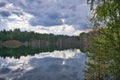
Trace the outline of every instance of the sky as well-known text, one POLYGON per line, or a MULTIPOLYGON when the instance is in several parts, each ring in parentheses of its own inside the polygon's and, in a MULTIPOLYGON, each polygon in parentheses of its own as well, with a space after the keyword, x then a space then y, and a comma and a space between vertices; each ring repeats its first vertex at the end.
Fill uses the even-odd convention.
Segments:
POLYGON ((82 32, 88 32, 91 28, 90 17, 90 8, 86 1, 88 0, 0 0, 0 30, 6 29, 7 30, 18 28, 19 28, 24 31, 24 30, 29 31, 34 31, 40 33, 51 33, 55 34, 72 35, 78 35, 82 32))

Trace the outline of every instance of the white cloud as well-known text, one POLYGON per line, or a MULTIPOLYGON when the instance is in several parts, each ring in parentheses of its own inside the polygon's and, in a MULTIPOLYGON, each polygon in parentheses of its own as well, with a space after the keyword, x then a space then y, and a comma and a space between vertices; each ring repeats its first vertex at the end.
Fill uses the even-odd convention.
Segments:
POLYGON ((49 33, 47 34, 52 33, 58 35, 60 34, 65 35, 70 35, 68 36, 74 35, 78 35, 82 32, 87 32, 84 30, 76 30, 74 26, 65 24, 58 26, 52 26, 48 27, 42 26, 33 26, 29 24, 29 20, 35 16, 30 15, 30 14, 22 12, 24 13, 24 14, 20 16, 13 14, 10 16, 8 18, 6 22, 6 24, 8 28, 8 29, 12 29, 12 30, 16 28, 20 28, 22 30, 32 31, 40 33, 49 33))
POLYGON ((21 8, 26 12, 31 14, 35 16, 34 19, 30 20, 30 24, 34 26, 38 26, 40 25, 49 27, 50 26, 60 25, 62 24, 61 22, 61 18, 65 18, 67 24, 70 25, 76 25, 75 27, 79 25, 81 26, 77 27, 78 29, 82 29, 84 27, 88 28, 88 26, 83 26, 86 25, 86 21, 89 17, 90 15, 89 6, 87 4, 86 0, 17 0, 11 1, 13 0, 6 0, 10 3, 13 3, 16 7, 20 7, 21 8))
POLYGON ((25 30, 30 29, 28 28, 32 25, 29 24, 29 21, 32 17, 33 19, 33 16, 27 13, 22 13, 24 14, 20 16, 13 14, 12 15, 8 17, 8 23, 7 21, 8 29, 12 29, 19 28, 23 30, 25 30))
MULTIPOLYGON (((88 32, 85 30, 76 30, 76 29, 75 25, 69 24, 67 24, 65 20, 65 23, 64 21, 62 25, 53 26, 49 26, 49 27, 39 25, 35 26, 34 24, 34 26, 30 24, 30 19, 32 22, 33 17, 34 18, 36 17, 32 14, 27 12, 25 12, 25 10, 17 6, 16 6, 12 3, 6 3, 5 7, 4 8, 0 8, 0 10, 4 10, 9 12, 10 14, 10 16, 6 17, 4 17, 0 16, 0 29, 4 29, 4 28, 8 30, 8 29, 12 29, 12 30, 16 28, 20 28, 21 30, 34 31, 40 33, 52 33, 58 35, 56 34, 71 35, 69 36, 74 35, 78 35, 82 32, 88 32)), ((84 4, 80 5, 78 5, 76 9, 77 9, 78 9, 77 11, 79 12, 76 13, 74 14, 78 15, 76 14, 78 13, 82 14, 79 16, 84 16, 84 17, 84 19, 86 15, 90 13, 83 14, 86 13, 84 12, 88 10, 85 9, 85 10, 78 11, 80 9, 78 8, 82 7, 86 7, 87 8, 88 6, 84 4), (82 12, 83 11, 83 13, 79 13, 82 12)), ((22 3, 26 4, 25 3, 25 2, 26 1, 22 0, 22 3)), ((81 19, 83 22, 84 24, 85 20, 82 20, 83 18, 81 19)), ((72 12, 70 10, 70 14, 69 16, 70 16, 72 12)), ((54 0, 54 2, 57 2, 57 0, 54 0)), ((48 2, 50 1, 46 2, 50 4, 52 4, 48 2)), ((69 12, 69 10, 68 10, 67 14, 69 14, 68 12, 69 12)), ((74 19, 74 18, 72 18, 72 15, 71 18, 71 19, 74 19)), ((50 0, 51 3, 52 0, 50 0)), ((53 14, 52 17, 54 17, 53 14)), ((76 17, 75 19, 74 21, 76 20, 76 17)), ((64 8, 63 11, 65 10, 64 8)), ((37 8, 36 10, 38 10, 37 8)), ((64 13, 66 13, 65 11, 64 13)), ((56 14, 55 16, 57 16, 56 14)))
POLYGON ((74 36, 72 35, 77 36, 81 33, 83 32, 87 32, 90 30, 75 30, 74 26, 70 25, 61 25, 59 26, 53 26, 49 27, 39 26, 33 27, 32 25, 29 29, 29 31, 34 31, 40 33, 49 33, 47 34, 52 33, 56 35, 65 35, 74 36))

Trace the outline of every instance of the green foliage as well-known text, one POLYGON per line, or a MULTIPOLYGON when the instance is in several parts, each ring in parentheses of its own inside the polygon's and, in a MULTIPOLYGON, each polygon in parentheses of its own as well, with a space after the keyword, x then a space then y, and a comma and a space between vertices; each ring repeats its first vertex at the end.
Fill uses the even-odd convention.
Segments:
POLYGON ((119 31, 119 34, 116 33, 117 30, 118 32, 118 30, 114 29, 108 29, 102 28, 96 31, 97 32, 92 32, 86 33, 87 37, 87 39, 86 37, 88 43, 86 47, 86 50, 83 51, 89 52, 88 57, 89 55, 89 62, 87 63, 88 67, 86 71, 86 76, 88 80, 93 80, 93 79, 97 80, 101 79, 102 80, 106 79, 109 80, 110 77, 113 76, 114 76, 114 79, 118 79, 120 75, 120 71, 119 66, 120 68, 120 61, 119 63, 120 59, 120 28, 119 31), (91 37, 90 35, 91 33, 91 37), (92 34, 93 33, 95 34, 92 34))
POLYGON ((88 2, 91 6, 91 10, 93 14, 92 21, 94 25, 94 30, 91 35, 91 32, 90 32, 85 35, 87 35, 87 39, 86 37, 88 43, 86 47, 86 51, 87 51, 91 52, 87 55, 89 55, 89 62, 87 63, 88 67, 86 70, 86 79, 89 80, 119 80, 120 78, 120 1, 118 0, 88 0, 88 2))
POLYGON ((40 40, 44 40, 52 42, 56 41, 61 38, 62 39, 72 38, 72 37, 78 39, 77 38, 79 37, 75 36, 73 36, 69 37, 71 36, 64 35, 60 35, 46 34, 41 34, 33 32, 21 31, 19 30, 21 29, 14 29, 16 30, 11 31, 13 30, 7 31, 6 30, 0 31, 0 41, 14 40, 18 40, 22 42, 34 40, 32 39, 36 40, 34 39, 40 40))
POLYGON ((101 22, 103 22, 105 26, 110 27, 113 27, 113 24, 116 24, 114 25, 118 24, 119 25, 114 27, 119 27, 120 23, 120 8, 119 4, 120 6, 120 1, 118 0, 87 0, 88 2, 91 6, 91 10, 93 14, 92 20, 95 26, 98 27, 98 24, 99 26, 101 22), (108 25, 109 23, 109 26, 108 25))
POLYGON ((0 56, 3 57, 12 57, 19 58, 21 56, 34 55, 36 53, 50 51, 65 49, 74 48, 79 48, 79 40, 78 36, 71 36, 61 35, 45 34, 41 34, 33 32, 21 31, 19 30, 21 29, 14 29, 16 30, 5 31, 7 30, 0 31, 0 56), (21 46, 23 47, 20 47, 21 46), (18 48, 19 47, 21 48, 18 48))

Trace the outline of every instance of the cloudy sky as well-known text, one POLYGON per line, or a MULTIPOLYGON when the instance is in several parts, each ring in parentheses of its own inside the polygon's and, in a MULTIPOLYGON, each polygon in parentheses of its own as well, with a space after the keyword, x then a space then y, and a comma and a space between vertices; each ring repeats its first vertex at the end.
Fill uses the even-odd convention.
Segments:
POLYGON ((90 20, 90 12, 89 5, 87 5, 86 0, 0 0, 0 30, 5 29, 9 30, 10 29, 20 28, 22 30, 33 31, 41 33, 52 33, 56 34, 73 35, 79 35, 79 33, 86 31, 87 31, 91 28, 91 24, 89 20, 90 20))

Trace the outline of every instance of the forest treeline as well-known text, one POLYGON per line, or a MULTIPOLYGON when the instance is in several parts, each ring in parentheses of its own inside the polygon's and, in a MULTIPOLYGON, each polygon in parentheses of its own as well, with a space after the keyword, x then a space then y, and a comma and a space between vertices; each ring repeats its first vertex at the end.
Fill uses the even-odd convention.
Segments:
POLYGON ((4 30, 0 31, 0 45, 2 46, 16 48, 14 47, 18 47, 22 45, 26 46, 37 47, 51 47, 55 46, 53 47, 66 48, 78 48, 80 44, 79 37, 77 36, 72 36, 62 35, 46 34, 42 34, 33 32, 21 31, 19 30, 21 29, 13 29, 15 30, 10 30, 8 31, 4 30))
POLYGON ((36 33, 31 31, 31 32, 24 31, 20 31, 20 29, 16 29, 7 31, 4 29, 5 30, 1 30, 0 33, 0 41, 14 40, 18 40, 23 42, 33 40, 31 39, 35 39, 44 40, 55 41, 61 38, 61 39, 72 38, 77 38, 75 39, 79 38, 75 36, 70 36, 72 37, 65 35, 60 35, 48 34, 44 34, 36 33))
POLYGON ((13 29, 15 30, 10 30, 8 31, 4 30, 0 31, 0 56, 5 58, 6 57, 12 57, 19 58, 21 56, 34 55, 36 53, 44 52, 48 52, 48 51, 50 52, 56 50, 61 50, 73 48, 78 48, 80 47, 80 43, 79 36, 72 36, 62 35, 46 34, 35 33, 35 32, 22 31, 19 29, 13 29))

